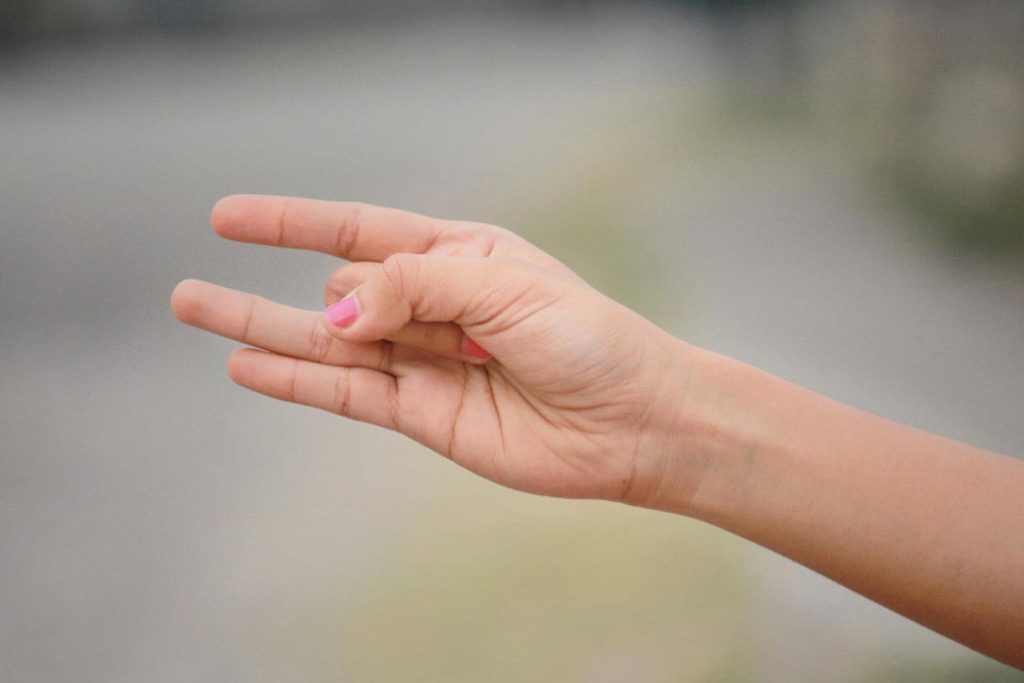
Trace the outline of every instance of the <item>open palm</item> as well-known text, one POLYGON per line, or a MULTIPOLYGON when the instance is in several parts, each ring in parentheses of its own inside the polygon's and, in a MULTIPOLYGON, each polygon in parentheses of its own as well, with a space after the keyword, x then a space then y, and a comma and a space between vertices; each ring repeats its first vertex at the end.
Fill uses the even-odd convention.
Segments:
POLYGON ((657 447, 653 424, 663 418, 670 355, 680 343, 639 316, 598 293, 559 262, 509 231, 487 225, 438 220, 402 211, 360 204, 262 196, 235 196, 220 201, 211 215, 215 230, 228 239, 324 252, 353 261, 331 275, 324 294, 327 305, 350 296, 359 314, 343 328, 332 324, 322 313, 295 309, 252 295, 193 280, 182 282, 172 295, 172 308, 180 320, 258 348, 235 351, 229 361, 229 374, 238 384, 273 397, 314 406, 404 433, 476 473, 507 486, 548 495, 626 499, 633 497, 642 452, 657 447))

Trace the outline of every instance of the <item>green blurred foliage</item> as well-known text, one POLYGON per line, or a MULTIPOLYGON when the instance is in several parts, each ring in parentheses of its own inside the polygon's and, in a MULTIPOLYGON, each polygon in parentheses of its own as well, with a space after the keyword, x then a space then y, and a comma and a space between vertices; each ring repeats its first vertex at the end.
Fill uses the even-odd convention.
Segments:
POLYGON ((723 100, 751 126, 756 118, 784 128, 795 122, 803 127, 805 136, 837 149, 846 159, 859 160, 882 197, 915 217, 923 234, 946 242, 952 249, 1024 257, 1024 41, 1024 3, 1002 0, 985 3, 950 3, 937 0, 884 0, 876 3, 764 4, 763 11, 738 13, 727 23, 719 25, 715 40, 726 48, 721 52, 727 73, 723 100))
POLYGON ((878 166, 878 179, 899 202, 925 219, 932 233, 947 241, 957 252, 964 249, 994 256, 1024 258, 1024 153, 1012 170, 1003 175, 963 193, 961 184, 930 174, 926 165, 918 158, 909 153, 907 156, 883 160, 878 166))

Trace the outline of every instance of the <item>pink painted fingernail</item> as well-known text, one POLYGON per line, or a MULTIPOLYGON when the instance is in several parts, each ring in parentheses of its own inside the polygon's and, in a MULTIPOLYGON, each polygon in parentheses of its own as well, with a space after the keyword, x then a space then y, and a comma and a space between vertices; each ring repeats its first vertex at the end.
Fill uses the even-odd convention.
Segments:
POLYGON ((325 311, 325 315, 332 324, 338 327, 344 328, 355 322, 359 315, 359 307, 355 296, 350 295, 328 307, 325 311))
POLYGON ((463 352, 468 355, 476 358, 487 359, 491 358, 491 354, 483 348, 472 339, 467 336, 465 338, 463 352))

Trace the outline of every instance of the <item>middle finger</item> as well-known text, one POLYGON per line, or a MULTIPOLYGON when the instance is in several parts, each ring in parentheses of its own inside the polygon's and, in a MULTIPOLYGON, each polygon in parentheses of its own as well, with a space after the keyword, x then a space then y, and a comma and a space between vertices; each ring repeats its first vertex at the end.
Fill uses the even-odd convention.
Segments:
POLYGON ((380 342, 360 343, 343 341, 331 335, 325 327, 326 323, 321 313, 294 308, 248 293, 197 280, 186 280, 178 285, 172 295, 172 308, 176 316, 183 322, 233 340, 280 354, 329 365, 366 367, 388 372, 389 355, 380 342))

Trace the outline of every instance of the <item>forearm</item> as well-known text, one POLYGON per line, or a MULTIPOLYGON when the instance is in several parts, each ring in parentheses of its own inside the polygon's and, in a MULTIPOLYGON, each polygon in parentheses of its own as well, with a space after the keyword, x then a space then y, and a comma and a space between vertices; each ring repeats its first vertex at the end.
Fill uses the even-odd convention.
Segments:
POLYGON ((690 463, 684 468, 665 468, 665 479, 645 504, 703 519, 789 557, 922 624, 1002 661, 1024 668, 1024 463, 906 427, 837 403, 745 365, 712 354, 690 350, 692 373, 686 403, 677 412, 679 444, 671 459, 690 463))

